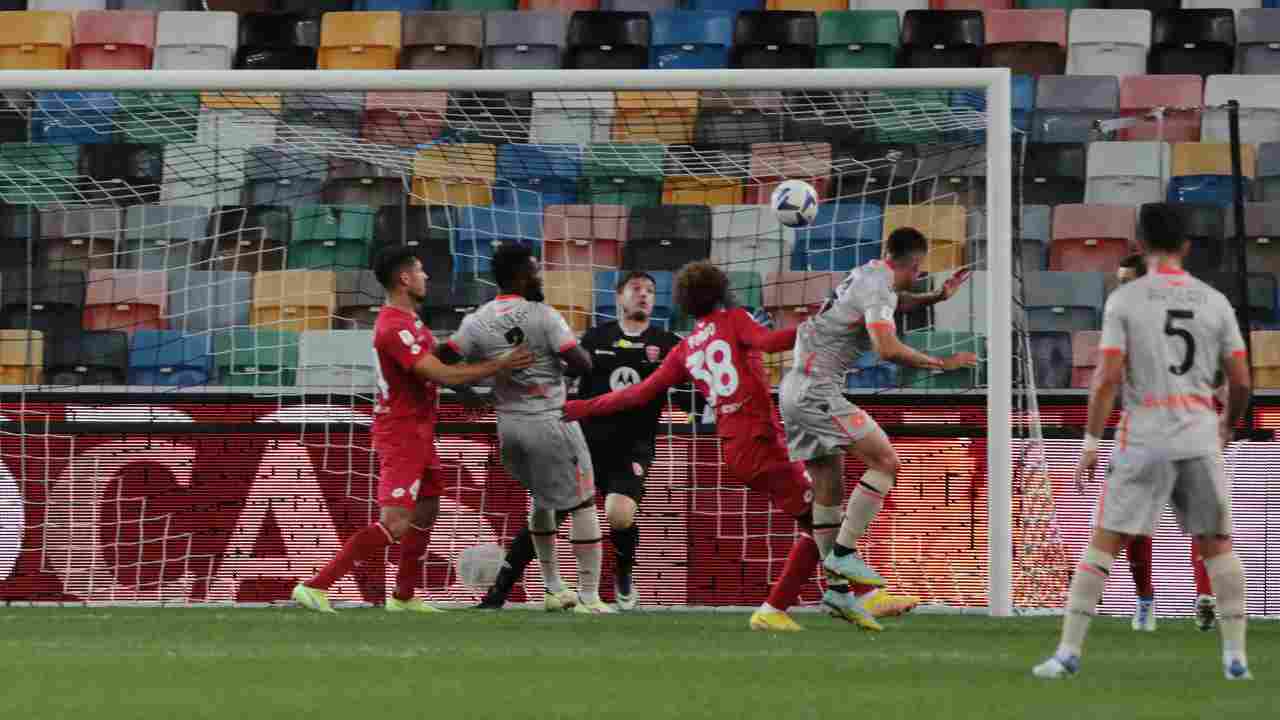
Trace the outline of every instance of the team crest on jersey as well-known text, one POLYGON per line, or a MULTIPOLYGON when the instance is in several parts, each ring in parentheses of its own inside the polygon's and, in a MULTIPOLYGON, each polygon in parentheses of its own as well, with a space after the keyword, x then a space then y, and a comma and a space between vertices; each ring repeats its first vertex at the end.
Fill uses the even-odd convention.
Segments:
POLYGON ((645 348, 646 357, 649 363, 656 363, 661 355, 661 350, 658 346, 648 345, 645 348))
POLYGON ((415 355, 420 354, 422 349, 420 345, 415 343, 410 347, 411 354, 415 355))
POLYGON ((403 329, 398 332, 398 336, 406 346, 412 346, 416 343, 416 339, 413 333, 406 329, 403 329))

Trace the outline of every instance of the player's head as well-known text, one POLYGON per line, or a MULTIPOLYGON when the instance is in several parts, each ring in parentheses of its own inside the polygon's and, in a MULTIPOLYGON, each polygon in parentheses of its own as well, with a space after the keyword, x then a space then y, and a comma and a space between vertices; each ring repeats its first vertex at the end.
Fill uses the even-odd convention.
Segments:
POLYGON ((1117 268, 1116 275, 1121 285, 1144 276, 1147 270, 1145 257, 1139 253, 1135 253, 1127 256, 1121 260, 1117 268))
POLYGON ((727 275, 712 263, 707 261, 698 261, 686 264, 679 271, 675 279, 674 300, 677 306, 689 316, 696 319, 704 317, 715 311, 719 307, 727 304, 729 284, 727 275))
POLYGON ((492 259, 492 270, 496 284, 502 293, 519 295, 531 301, 540 302, 544 300, 543 283, 540 264, 534 256, 530 247, 516 243, 504 243, 497 248, 492 259))
POLYGON ((1139 215, 1139 228, 1142 239, 1142 244, 1147 253, 1180 258, 1187 253, 1190 244, 1185 232, 1182 216, 1176 208, 1164 203, 1149 203, 1142 205, 1139 215))
POLYGON ((897 290, 909 290, 920 274, 928 251, 928 241, 922 232, 912 227, 902 227, 895 230, 889 235, 884 248, 885 257, 894 273, 894 285, 897 290))
POLYGON ((621 316, 633 321, 640 322, 648 321, 652 313, 656 296, 656 282, 650 274, 642 271, 631 271, 621 274, 616 285, 617 305, 621 310, 621 316))
POLYGON ((374 262, 374 272, 377 279, 390 296, 403 291, 414 304, 419 304, 425 301, 427 296, 427 282, 429 278, 413 248, 409 246, 391 246, 380 252, 374 262))

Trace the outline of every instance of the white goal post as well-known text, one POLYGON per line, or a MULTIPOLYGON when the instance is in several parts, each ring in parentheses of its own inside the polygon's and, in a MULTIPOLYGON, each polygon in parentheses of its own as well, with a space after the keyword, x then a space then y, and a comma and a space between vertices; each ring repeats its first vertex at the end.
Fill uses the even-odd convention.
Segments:
POLYGON ((8 71, 0 74, 0 90, 25 93, 46 92, 138 91, 142 92, 239 91, 299 93, 467 91, 486 92, 706 91, 817 91, 821 92, 893 90, 975 90, 985 94, 986 201, 986 319, 988 350, 986 390, 987 465, 989 490, 987 551, 989 560, 988 611, 993 617, 1013 614, 1013 583, 1012 468, 1014 359, 1012 311, 1013 275, 1012 228, 1014 205, 1010 71, 1004 68, 987 69, 640 70, 294 71, 8 71))

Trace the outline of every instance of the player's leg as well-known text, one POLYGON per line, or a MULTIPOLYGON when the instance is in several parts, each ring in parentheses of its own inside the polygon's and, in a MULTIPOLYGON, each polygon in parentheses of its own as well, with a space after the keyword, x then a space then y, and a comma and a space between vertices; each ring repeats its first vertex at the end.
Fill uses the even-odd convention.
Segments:
POLYGON ((405 611, 424 613, 437 613, 441 610, 414 596, 417 587, 422 583, 422 559, 430 542, 430 533, 439 513, 440 497, 443 493, 443 485, 438 479, 440 473, 431 473, 430 477, 424 479, 424 488, 420 493, 407 527, 400 537, 400 557, 398 561, 395 590, 386 603, 387 610, 394 612, 405 611))
POLYGON ((576 594, 565 585, 560 573, 555 543, 556 529, 556 512, 549 508, 539 507, 536 497, 528 518, 528 530, 540 567, 545 592, 544 605, 548 611, 569 610, 577 603, 576 594))
POLYGON ((1216 624, 1216 601, 1203 555, 1200 546, 1199 540, 1193 537, 1191 544, 1191 562, 1195 587, 1197 595, 1194 621, 1199 629, 1203 631, 1212 630, 1216 624))
POLYGON ((1126 550, 1129 566, 1136 592, 1137 600, 1131 626, 1134 631, 1156 631, 1156 623, 1154 603, 1154 588, 1152 580, 1152 537, 1138 535, 1132 538, 1126 550))
MULTIPOLYGON (((851 449, 863 462, 867 468, 847 500, 846 511, 831 554, 826 558, 824 566, 832 574, 844 577, 851 582, 883 587, 884 579, 856 555, 856 543, 863 536, 883 505, 885 498, 893 488, 900 465, 899 458, 884 432, 864 413, 856 410, 857 414, 833 418, 853 440, 851 449)), ((825 474, 839 473, 843 466, 838 463, 819 470, 825 474)))
POLYGON ((540 565, 545 592, 544 605, 548 610, 566 610, 576 605, 576 594, 565 586, 560 574, 555 544, 557 523, 556 509, 572 503, 573 495, 563 493, 563 479, 556 476, 563 464, 564 444, 558 431, 551 430, 559 421, 530 419, 520 420, 500 417, 498 423, 502 462, 508 473, 529 492, 531 499, 528 527, 533 548, 540 565))
MULTIPOLYGON (((635 516, 639 503, 639 497, 634 488, 628 488, 629 495, 618 492, 611 492, 606 495, 605 509, 610 529, 610 536, 614 551, 614 581, 616 602, 620 610, 633 610, 638 604, 638 592, 633 579, 633 571, 635 566, 639 541, 639 527, 635 521, 635 516)), ((643 478, 643 468, 637 462, 634 470, 639 480, 643 478)), ((635 484, 642 486, 641 482, 635 484)))
MULTIPOLYGON (((812 515, 813 493, 811 484, 800 463, 790 462, 780 440, 766 447, 767 439, 752 439, 759 447, 748 456, 753 468, 769 462, 767 469, 747 482, 749 488, 766 494, 774 507, 796 518, 797 532, 784 564, 782 573, 774 583, 766 600, 751 616, 749 626, 754 630, 781 632, 797 631, 802 629, 786 612, 797 602, 803 586, 813 579, 814 571, 820 560, 818 546, 814 540, 812 515)), ((738 474, 745 475, 751 470, 739 469, 738 474)))
POLYGON ((574 479, 573 489, 579 501, 569 510, 570 526, 570 538, 577 565, 578 587, 578 602, 574 610, 579 613, 598 614, 611 614, 614 609, 603 603, 599 596, 599 586, 603 556, 602 547, 603 538, 595 505, 595 482, 592 461, 584 436, 578 422, 568 423, 557 423, 566 442, 571 464, 561 466, 561 472, 574 479))
MULTIPOLYGON (((527 521, 522 523, 516 535, 511 541, 503 564, 494 583, 475 609, 502 609, 514 587, 522 578, 528 565, 537 558, 527 521)), ((560 512, 555 517, 557 528, 568 515, 560 512)))

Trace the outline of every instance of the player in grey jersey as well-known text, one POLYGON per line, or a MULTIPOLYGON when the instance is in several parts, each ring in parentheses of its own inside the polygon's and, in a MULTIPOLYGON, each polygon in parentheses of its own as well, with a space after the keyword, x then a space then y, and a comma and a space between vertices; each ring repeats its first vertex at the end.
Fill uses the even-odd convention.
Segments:
POLYGON ((613 613, 598 597, 601 562, 601 533, 594 503, 593 467, 583 433, 577 422, 562 422, 566 369, 577 376, 589 371, 593 363, 561 315, 544 303, 541 268, 528 247, 508 243, 498 248, 492 259, 492 270, 501 294, 465 318, 458 330, 442 348, 445 362, 463 359, 487 359, 503 355, 523 342, 534 355, 534 363, 525 369, 497 376, 495 386, 497 425, 504 467, 532 496, 529 526, 546 590, 545 605, 550 609, 571 609, 585 613, 613 613), (576 595, 561 580, 555 550, 556 512, 567 513, 571 519, 570 538, 577 561, 579 589, 576 595))
POLYGON ((1242 565, 1232 549, 1229 489, 1221 452, 1247 407, 1250 385, 1246 348, 1232 308, 1223 294, 1184 272, 1181 264, 1190 247, 1175 209, 1163 204, 1143 205, 1139 220, 1147 254, 1148 274, 1113 291, 1105 306, 1099 364, 1091 388, 1084 450, 1075 474, 1078 488, 1093 475, 1098 463, 1098 443, 1121 388, 1124 408, 1091 541, 1074 573, 1068 595, 1061 640, 1055 654, 1032 669, 1037 678, 1059 678, 1078 672, 1083 641, 1116 554, 1135 535, 1150 535, 1165 504, 1170 502, 1184 531, 1196 537, 1218 599, 1224 674, 1229 679, 1251 679, 1245 649, 1246 620, 1245 579, 1242 565), (1226 407, 1220 419, 1214 405, 1215 376, 1221 368, 1228 384, 1226 407))
MULTIPOLYGON (((861 353, 875 351, 885 360, 914 367, 950 370, 976 363, 974 353, 958 353, 942 360, 913 350, 896 337, 894 313, 949 299, 969 276, 965 270, 954 274, 937 292, 922 296, 906 293, 919 274, 928 250, 928 240, 915 228, 899 228, 886 240, 885 259, 872 261, 851 271, 820 311, 798 329, 794 352, 794 364, 780 387, 780 403, 792 461, 803 461, 814 486, 814 534, 829 582, 823 602, 834 607, 884 602, 885 594, 871 592, 884 584, 883 577, 858 557, 854 549, 893 486, 900 462, 886 435, 871 417, 844 399, 845 375, 861 353), (844 451, 852 450, 869 467, 849 498, 843 522, 840 515, 844 451)), ((894 614, 911 609, 919 601, 914 597, 889 595, 894 614)))

